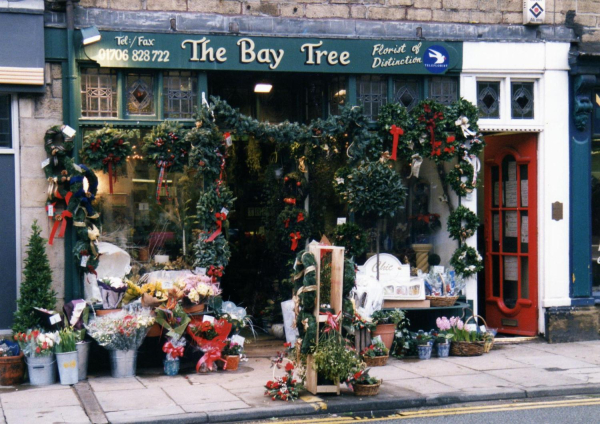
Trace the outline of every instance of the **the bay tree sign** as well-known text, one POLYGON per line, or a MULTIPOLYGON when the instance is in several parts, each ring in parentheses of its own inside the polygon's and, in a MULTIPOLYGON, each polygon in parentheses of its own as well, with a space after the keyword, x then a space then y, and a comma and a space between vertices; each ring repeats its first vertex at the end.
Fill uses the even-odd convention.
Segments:
POLYGON ((103 31, 101 41, 92 45, 79 47, 81 60, 92 59, 104 67, 203 70, 236 70, 297 72, 418 74, 445 73, 449 71, 460 71, 462 66, 462 42, 437 42, 414 40, 370 40, 257 37, 237 36, 119 32, 103 31))

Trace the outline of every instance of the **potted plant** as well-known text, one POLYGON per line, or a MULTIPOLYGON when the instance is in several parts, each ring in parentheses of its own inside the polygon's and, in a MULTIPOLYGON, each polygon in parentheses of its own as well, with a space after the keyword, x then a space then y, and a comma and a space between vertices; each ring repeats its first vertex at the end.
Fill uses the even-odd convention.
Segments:
POLYGON ((16 342, 4 339, 0 339, 0 386, 11 386, 21 384, 23 379, 24 371, 23 353, 16 342))
POLYGON ((214 296, 218 296, 221 292, 218 283, 214 283, 212 277, 201 275, 191 275, 174 283, 174 287, 182 293, 183 305, 184 311, 189 314, 198 313, 204 311, 207 300, 214 296))
POLYGON ((313 355, 314 365, 319 378, 323 380, 323 384, 329 382, 338 383, 345 382, 352 373, 352 371, 360 367, 361 361, 357 353, 354 348, 348 345, 339 332, 335 331, 330 331, 322 334, 317 347, 313 355))
POLYGON ((62 385, 71 385, 75 384, 79 381, 78 366, 78 354, 76 346, 77 338, 73 331, 70 327, 66 327, 59 332, 60 338, 55 349, 60 381, 62 385))
POLYGON ((239 364, 240 360, 240 356, 243 351, 243 347, 235 342, 231 342, 231 340, 228 340, 228 343, 222 352, 222 354, 226 361, 226 370, 230 371, 234 371, 238 369, 239 364))
POLYGON ((54 349, 56 343, 60 340, 58 332, 50 333, 44 333, 38 330, 28 330, 27 333, 18 333, 15 337, 25 357, 28 368, 28 374, 31 385, 39 386, 55 384, 56 379, 56 368, 54 365, 55 360, 54 349))
POLYGON ((355 396, 374 396, 378 394, 382 381, 381 379, 374 378, 369 375, 369 368, 366 369, 355 371, 349 379, 348 382, 351 386, 354 392, 355 396))
POLYGON ((180 367, 180 362, 179 358, 183 357, 186 341, 184 337, 181 337, 176 339, 171 339, 164 344, 162 350, 166 353, 166 357, 163 363, 164 365, 164 371, 166 375, 170 376, 174 376, 178 374, 180 367))
POLYGON ((368 367, 379 366, 385 366, 389 357, 389 350, 378 337, 373 340, 373 344, 372 344, 361 351, 361 355, 368 367))
POLYGON ((86 326, 89 335, 93 338, 102 346, 109 350, 110 355, 112 376, 116 378, 122 378, 135 376, 135 372, 137 359, 137 350, 142 343, 150 327, 154 324, 155 320, 148 309, 140 309, 131 311, 121 310, 120 312, 99 317, 89 322, 86 326))
POLYGON ((373 333, 373 337, 380 336, 386 348, 390 349, 394 340, 396 329, 399 323, 405 319, 405 315, 403 311, 397 309, 393 310, 381 310, 374 312, 371 318, 376 327, 373 333))
POLYGON ((454 356, 479 356, 484 353, 486 333, 482 333, 475 331, 470 331, 460 318, 454 317, 449 318, 450 327, 448 333, 453 335, 450 353, 454 356))
POLYGON ((415 338, 417 345, 419 359, 426 360, 431 358, 432 348, 432 336, 428 333, 421 330, 415 335, 415 338))
POLYGON ((436 324, 439 330, 435 333, 435 337, 437 352, 438 357, 448 357, 450 349, 450 343, 454 336, 454 334, 448 332, 451 328, 450 321, 446 317, 442 317, 436 319, 436 324))
POLYGON ((99 280, 98 285, 101 296, 103 309, 96 311, 96 314, 100 316, 112 313, 119 312, 118 308, 128 287, 128 283, 126 279, 115 277, 107 277, 99 280))

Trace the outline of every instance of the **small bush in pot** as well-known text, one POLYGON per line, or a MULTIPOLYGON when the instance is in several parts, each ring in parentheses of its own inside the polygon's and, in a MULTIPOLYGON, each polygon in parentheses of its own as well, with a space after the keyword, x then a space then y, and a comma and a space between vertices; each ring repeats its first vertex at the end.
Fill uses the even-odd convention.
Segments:
POLYGON ((433 338, 429 333, 419 330, 419 332, 415 334, 415 338, 417 345, 419 359, 426 360, 431 358, 432 346, 432 342, 433 338))
POLYGON ((371 318, 376 327, 373 332, 373 336, 380 336, 387 349, 390 349, 394 340, 396 329, 399 323, 403 322, 405 320, 405 316, 404 312, 398 309, 393 310, 381 310, 374 312, 371 318))

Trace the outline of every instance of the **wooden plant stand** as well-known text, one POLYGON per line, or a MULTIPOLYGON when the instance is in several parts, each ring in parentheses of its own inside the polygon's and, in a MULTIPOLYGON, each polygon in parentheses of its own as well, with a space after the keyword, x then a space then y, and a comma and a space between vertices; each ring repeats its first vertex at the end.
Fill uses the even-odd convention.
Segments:
MULTIPOLYGON (((316 260, 316 284, 317 288, 316 295, 316 303, 314 313, 317 325, 317 335, 316 346, 318 346, 319 330, 321 324, 327 321, 327 316, 320 316, 320 281, 321 259, 321 252, 332 252, 331 286, 330 305, 336 315, 342 311, 343 293, 344 261, 344 247, 311 244, 308 249, 309 253, 313 254, 316 260)), ((317 385, 318 376, 315 368, 313 355, 308 355, 307 361, 306 380, 306 387, 309 392, 315 395, 319 393, 333 393, 340 394, 340 385, 339 381, 329 385, 317 385)), ((337 331, 341 332, 341 321, 337 331)))

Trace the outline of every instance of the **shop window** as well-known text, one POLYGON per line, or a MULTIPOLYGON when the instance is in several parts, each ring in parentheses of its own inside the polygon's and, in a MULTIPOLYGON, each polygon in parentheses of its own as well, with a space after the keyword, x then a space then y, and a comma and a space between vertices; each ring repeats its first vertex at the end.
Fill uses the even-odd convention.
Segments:
POLYGON ((155 110, 154 79, 152 75, 147 74, 131 73, 127 75, 127 109, 129 115, 155 115, 155 110))
POLYGON ((533 82, 511 82, 511 115, 513 119, 534 119, 534 97, 533 82))
POLYGON ((429 88, 429 98, 445 105, 449 105, 458 100, 458 82, 456 78, 450 77, 434 77, 430 79, 429 88))
MULTIPOLYGON (((595 136, 592 143, 591 154, 591 215, 592 219, 591 226, 592 232, 591 236, 592 242, 592 272, 593 290, 596 297, 600 291, 600 136, 595 136)), ((596 110, 600 105, 599 101, 596 110)))
POLYGON ((357 98, 358 104, 362 106, 364 114, 369 120, 376 120, 379 113, 379 108, 388 103, 387 92, 387 79, 388 78, 376 75, 365 75, 357 78, 357 98))
POLYGON ((328 90, 328 97, 329 115, 340 115, 341 109, 345 106, 347 99, 347 77, 335 77, 330 80, 328 90))
POLYGON ((11 118, 11 96, 7 94, 0 94, 0 148, 12 148, 11 118))
POLYGON ((179 72, 173 71, 165 73, 163 77, 163 107, 165 119, 192 119, 195 105, 197 105, 197 79, 191 72, 185 71, 179 72))
POLYGON ((479 81, 477 84, 477 105, 479 109, 479 117, 485 119, 500 119, 500 82, 491 82, 479 81))
POLYGON ((81 72, 81 113, 83 117, 94 118, 116 118, 118 115, 117 100, 117 76, 115 72, 109 69, 83 68, 81 72))
POLYGON ((393 90, 394 94, 394 102, 402 104, 408 111, 412 110, 418 103, 421 100, 419 84, 417 80, 394 79, 394 86, 393 90))

